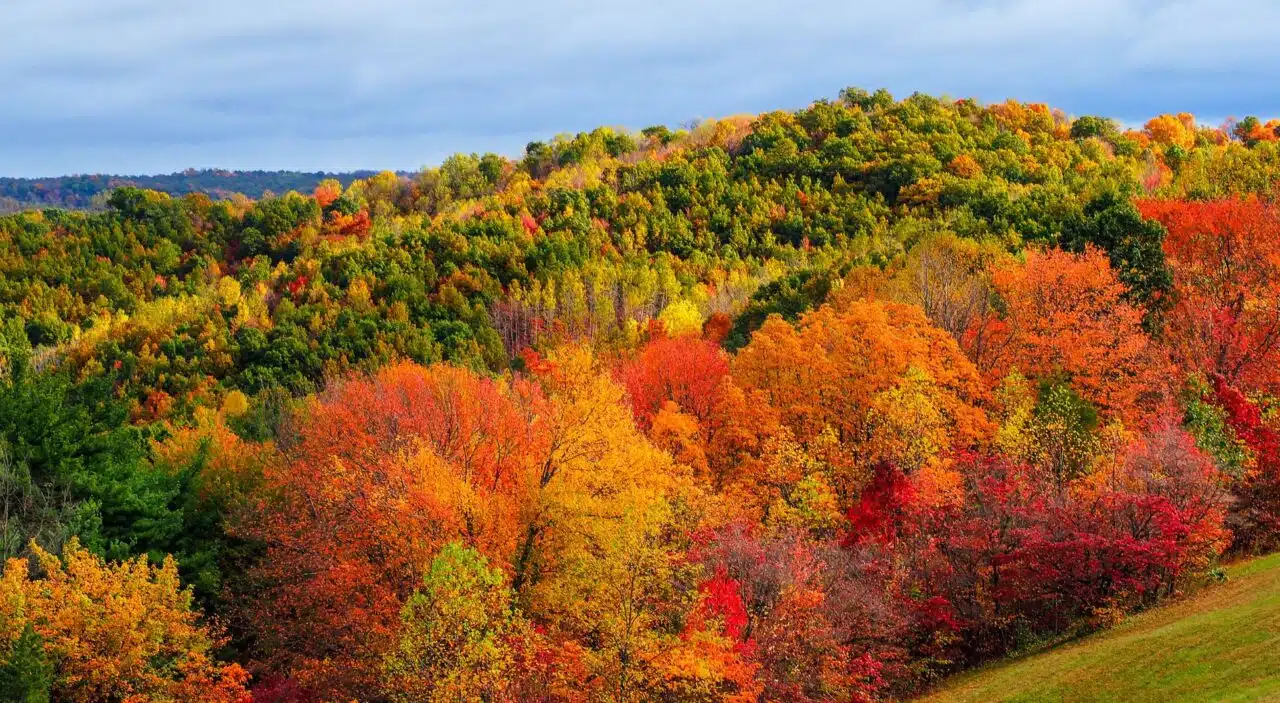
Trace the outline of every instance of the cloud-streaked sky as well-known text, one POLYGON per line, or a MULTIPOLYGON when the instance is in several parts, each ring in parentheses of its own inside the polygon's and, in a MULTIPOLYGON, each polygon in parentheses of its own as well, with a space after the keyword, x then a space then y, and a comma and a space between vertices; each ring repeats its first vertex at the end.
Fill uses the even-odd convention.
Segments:
POLYGON ((370 168, 416 169, 460 150, 519 155, 528 141, 600 126, 678 125, 695 118, 798 107, 850 85, 996 101, 1009 97, 1050 103, 1073 114, 1102 114, 1136 122, 1161 112, 1189 110, 1204 118, 1280 114, 1280 1, 1264 0, 618 0, 0 0, 0 176, 169 172, 189 167, 339 170, 370 168))

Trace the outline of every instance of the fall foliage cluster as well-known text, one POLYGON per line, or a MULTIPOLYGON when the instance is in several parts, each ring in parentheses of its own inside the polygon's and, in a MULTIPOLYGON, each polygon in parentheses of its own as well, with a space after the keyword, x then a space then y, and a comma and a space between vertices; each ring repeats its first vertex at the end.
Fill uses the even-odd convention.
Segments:
POLYGON ((992 105, 852 90, 804 109, 631 134, 607 129, 530 145, 522 159, 460 155, 409 178, 390 173, 254 201, 116 188, 100 212, 28 211, 0 218, 0 701, 350 701, 874 701, 906 698, 961 668, 1106 625, 1211 579, 1221 558, 1280 547, 1280 148, 1277 125, 1252 119, 1210 128, 1185 115, 1155 117, 1141 131, 1017 102, 992 105))

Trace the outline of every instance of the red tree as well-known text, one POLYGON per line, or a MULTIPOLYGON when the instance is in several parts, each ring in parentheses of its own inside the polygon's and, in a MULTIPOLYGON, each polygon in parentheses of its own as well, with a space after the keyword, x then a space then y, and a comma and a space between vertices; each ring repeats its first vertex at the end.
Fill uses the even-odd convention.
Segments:
POLYGON ((1254 455, 1255 467, 1235 488, 1237 499, 1232 507, 1230 519, 1234 534, 1233 549, 1254 552, 1273 548, 1280 539, 1280 433, 1264 422, 1260 408, 1220 377, 1214 377, 1213 384, 1217 401, 1225 411, 1227 423, 1239 439, 1245 443, 1254 455))
POLYGON ((1232 385, 1275 392, 1280 386, 1280 261, 1280 209, 1274 204, 1253 197, 1200 201, 1145 201, 1138 204, 1144 216, 1160 221, 1168 231, 1164 249, 1175 278, 1175 303, 1168 320, 1168 343, 1177 360, 1189 370, 1220 374, 1232 385))
POLYGON ((727 376, 729 370, 728 355, 711 341, 686 335, 675 337, 658 336, 650 342, 633 358, 622 363, 616 371, 617 377, 626 389, 631 400, 635 419, 642 428, 647 429, 655 416, 666 401, 674 401, 682 412, 692 415, 704 426, 710 421, 719 398, 721 380, 727 376))
POLYGON ((500 509, 517 478, 528 427, 514 398, 499 384, 453 367, 424 368, 406 363, 385 368, 372 378, 352 378, 337 384, 309 406, 284 444, 285 460, 267 469, 262 500, 247 507, 237 527, 239 534, 265 543, 265 556, 249 576, 260 590, 241 612, 276 671, 291 673, 303 687, 326 692, 375 690, 379 663, 393 636, 404 600, 420 582, 422 571, 442 544, 461 535, 487 552, 508 555, 512 549, 514 527, 502 520, 518 511, 500 509))

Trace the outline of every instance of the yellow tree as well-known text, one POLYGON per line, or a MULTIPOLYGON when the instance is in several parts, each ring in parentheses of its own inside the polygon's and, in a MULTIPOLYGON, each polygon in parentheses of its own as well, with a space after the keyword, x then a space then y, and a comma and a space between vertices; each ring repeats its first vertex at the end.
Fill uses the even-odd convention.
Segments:
POLYGON ((482 554, 453 541, 434 558, 423 577, 422 584, 407 601, 401 612, 401 626, 397 644, 385 658, 382 672, 384 689, 394 700, 420 702, 476 700, 512 700, 515 688, 517 650, 528 645, 532 634, 525 620, 513 609, 511 594, 502 570, 489 565, 482 554))
MULTIPOLYGON (((523 394, 530 404, 531 434, 538 441, 532 452, 521 519, 525 527, 513 560, 513 584, 529 617, 544 624, 563 650, 577 652, 592 684, 590 696, 617 701, 640 700, 642 690, 681 700, 720 700, 747 685, 734 677, 741 672, 726 654, 731 644, 710 631, 686 632, 677 625, 698 603, 698 570, 681 556, 691 517, 700 501, 689 467, 673 462, 670 456, 654 447, 633 423, 624 392, 587 348, 572 345, 530 364, 535 376, 523 394)), ((664 417, 661 424, 679 436, 683 418, 664 417)))
POLYGON ((1189 150, 1195 146, 1196 136, 1194 117, 1186 113, 1181 113, 1177 116, 1166 114, 1160 115, 1148 121, 1144 127, 1144 132, 1155 142, 1164 146, 1175 146, 1189 150))
POLYGON ((871 439, 869 443, 876 455, 894 463, 908 473, 920 470, 947 448, 950 437, 948 419, 935 402, 940 392, 931 377, 919 368, 913 366, 908 368, 897 384, 875 395, 869 413, 871 439))
POLYGON ((552 353, 548 359, 532 361, 533 378, 517 382, 514 390, 531 422, 524 475, 520 478, 520 529, 513 561, 513 588, 522 593, 538 584, 546 568, 555 564, 558 554, 570 554, 600 538, 627 510, 627 506, 660 499, 672 479, 674 464, 669 457, 651 445, 636 427, 627 408, 624 392, 586 346, 566 346, 552 353))

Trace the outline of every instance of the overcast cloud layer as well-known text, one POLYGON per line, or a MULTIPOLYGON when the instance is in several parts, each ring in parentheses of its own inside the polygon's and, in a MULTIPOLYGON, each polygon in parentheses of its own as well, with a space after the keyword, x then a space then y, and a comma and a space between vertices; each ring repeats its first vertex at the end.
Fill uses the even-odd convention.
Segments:
POLYGON ((902 96, 917 91, 994 101, 1008 97, 1048 102, 1075 114, 1103 114, 1134 122, 1163 111, 1189 110, 1205 118, 1279 114, 1280 3, 1270 0, 802 0, 771 2, 760 0, 221 0, 0 0, 0 175, 36 176, 87 172, 152 173, 199 167, 329 170, 417 168, 457 151, 495 151, 517 156, 528 141, 605 124, 637 128, 658 123, 677 125, 694 118, 802 106, 819 97, 834 97, 844 86, 885 87, 902 96))

